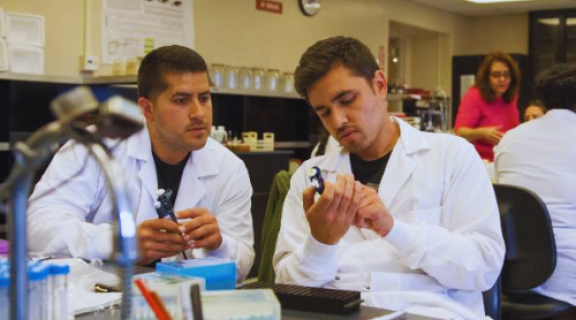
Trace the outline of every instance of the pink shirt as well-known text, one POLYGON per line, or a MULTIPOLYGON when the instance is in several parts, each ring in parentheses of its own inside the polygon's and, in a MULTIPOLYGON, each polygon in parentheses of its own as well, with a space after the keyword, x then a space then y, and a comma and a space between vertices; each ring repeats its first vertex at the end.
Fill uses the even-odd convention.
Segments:
MULTIPOLYGON (((517 106, 517 96, 511 103, 506 103, 502 98, 498 98, 493 102, 489 103, 484 101, 478 88, 474 86, 470 88, 463 98, 459 107, 455 123, 455 132, 460 128, 465 127, 474 129, 480 127, 501 126, 500 131, 505 132, 519 125, 519 112, 517 106)), ((481 158, 493 161, 494 156, 493 149, 494 145, 485 140, 478 140, 473 143, 481 158)))

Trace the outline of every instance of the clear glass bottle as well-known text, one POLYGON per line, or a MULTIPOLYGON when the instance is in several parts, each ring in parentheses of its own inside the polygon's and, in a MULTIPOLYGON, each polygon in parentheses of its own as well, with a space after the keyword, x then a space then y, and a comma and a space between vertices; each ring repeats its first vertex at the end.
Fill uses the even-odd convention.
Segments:
POLYGON ((266 91, 271 92, 277 92, 278 90, 278 85, 279 81, 280 73, 278 69, 268 69, 266 73, 266 79, 265 84, 266 82, 266 91))
POLYGON ((67 320, 68 308, 68 276, 70 272, 70 269, 68 265, 50 265, 50 287, 51 291, 49 293, 51 296, 51 308, 52 314, 48 319, 59 320, 67 320))
POLYGON ((265 73, 264 69, 260 68, 253 68, 252 71, 252 89, 256 91, 259 91, 263 90, 264 86, 264 81, 265 73))
POLYGON ((212 64, 209 72, 210 74, 211 80, 214 87, 219 88, 223 87, 224 83, 224 74, 223 76, 224 70, 224 66, 221 64, 212 64))
POLYGON ((226 66, 224 70, 225 70, 224 75, 224 87, 225 87, 229 89, 237 89, 238 87, 238 82, 237 77, 238 79, 238 68, 234 66, 226 66))
POLYGON ((248 68, 244 67, 239 68, 238 77, 238 88, 242 90, 251 90, 252 88, 252 70, 248 68))
POLYGON ((294 74, 290 72, 284 72, 282 76, 282 81, 281 87, 282 85, 282 91, 286 93, 292 93, 295 91, 294 84, 294 74))

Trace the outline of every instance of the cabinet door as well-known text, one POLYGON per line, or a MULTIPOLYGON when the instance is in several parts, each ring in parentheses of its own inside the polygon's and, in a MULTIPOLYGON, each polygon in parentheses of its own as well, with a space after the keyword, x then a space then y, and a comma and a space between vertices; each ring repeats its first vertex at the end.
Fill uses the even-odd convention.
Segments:
POLYGON ((568 15, 565 21, 565 31, 566 35, 565 46, 565 63, 572 64, 576 63, 576 13, 571 13, 573 14, 568 15))
POLYGON ((562 45, 561 30, 562 32, 562 20, 560 14, 544 14, 546 15, 534 16, 532 17, 531 28, 531 46, 532 66, 533 76, 537 75, 540 72, 553 66, 562 60, 560 48, 562 45))

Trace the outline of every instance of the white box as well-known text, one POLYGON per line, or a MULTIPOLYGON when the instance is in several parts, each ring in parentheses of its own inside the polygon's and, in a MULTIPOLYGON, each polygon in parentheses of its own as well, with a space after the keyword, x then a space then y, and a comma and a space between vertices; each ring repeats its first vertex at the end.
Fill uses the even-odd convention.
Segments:
POLYGON ((0 71, 7 71, 8 69, 8 55, 6 42, 4 39, 0 39, 0 71))
POLYGON ((43 46, 45 43, 45 20, 43 16, 37 15, 15 13, 11 12, 6 12, 6 26, 7 40, 9 45, 43 46))
POLYGON ((6 35, 6 18, 4 12, 4 11, 1 7, 0 9, 0 38, 4 38, 6 35))
POLYGON ((8 45, 8 52, 10 71, 14 73, 43 74, 44 74, 44 50, 38 47, 18 46, 8 45))

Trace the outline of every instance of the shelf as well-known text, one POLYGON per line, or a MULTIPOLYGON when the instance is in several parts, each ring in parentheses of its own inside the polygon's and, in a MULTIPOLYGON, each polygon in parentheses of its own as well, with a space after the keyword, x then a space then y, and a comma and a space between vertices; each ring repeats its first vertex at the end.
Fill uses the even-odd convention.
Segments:
POLYGON ((213 93, 232 95, 250 96, 259 97, 282 98, 294 99, 298 99, 302 100, 304 99, 295 93, 290 93, 270 92, 262 91, 240 90, 213 87, 212 90, 213 93))
POLYGON ((74 84, 78 84, 78 85, 82 84, 82 78, 80 77, 51 76, 49 75, 25 74, 7 72, 0 72, 0 80, 24 81, 27 82, 44 82, 51 83, 74 84))
MULTIPOLYGON (((296 94, 269 92, 259 91, 239 90, 235 90, 219 88, 212 87, 212 93, 218 94, 229 95, 234 95, 256 97, 279 98, 292 99, 296 99, 303 100, 303 98, 296 94)), ((113 84, 112 87, 123 88, 129 88, 134 89, 138 88, 136 84, 113 84)))
POLYGON ((311 146, 310 142, 306 141, 276 141, 275 144, 275 149, 286 149, 305 148, 310 148, 311 146))

